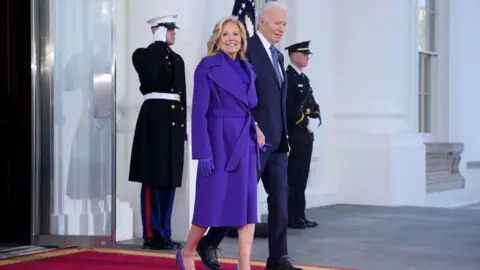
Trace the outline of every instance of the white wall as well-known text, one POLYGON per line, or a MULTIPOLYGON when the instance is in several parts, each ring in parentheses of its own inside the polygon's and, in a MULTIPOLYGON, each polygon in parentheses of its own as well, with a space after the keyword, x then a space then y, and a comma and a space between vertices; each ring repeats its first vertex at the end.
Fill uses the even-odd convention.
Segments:
POLYGON ((462 0, 451 3, 450 24, 450 97, 449 95, 451 109, 450 122, 450 140, 462 142, 465 144, 465 151, 463 156, 465 160, 476 161, 480 161, 480 142, 479 138, 480 130, 480 122, 477 118, 480 114, 480 108, 479 104, 480 98, 480 33, 479 29, 480 21, 480 2, 475 0, 462 0))
POLYGON ((467 170, 467 161, 480 161, 480 122, 478 118, 480 111, 479 101, 480 97, 480 50, 480 32, 477 28, 480 24, 480 1, 472 0, 462 0, 458 1, 450 1, 449 24, 449 44, 449 67, 448 104, 449 114, 447 119, 438 119, 449 123, 448 138, 449 142, 460 142, 464 143, 465 148, 460 165, 461 174, 466 178, 466 189, 458 190, 429 195, 427 204, 433 206, 453 206, 469 204, 480 200, 480 174, 474 169, 467 170))
MULTIPOLYGON (((335 46, 334 42, 335 28, 335 15, 331 12, 335 10, 334 1, 326 1, 304 0, 300 3, 297 1, 287 1, 287 5, 289 17, 286 36, 284 42, 286 46, 298 42, 310 40, 311 51, 314 52, 310 59, 309 65, 304 71, 310 79, 316 100, 319 103, 322 115, 322 127, 316 135, 315 133, 315 138, 310 175, 306 193, 307 199, 307 207, 317 206, 335 203, 338 201, 338 192, 332 171, 328 170, 329 166, 328 153, 328 146, 331 145, 332 134, 328 132, 332 130, 332 111, 333 105, 331 101, 334 93, 334 69, 332 68, 335 62, 334 55, 335 46), (312 26, 312 18, 315 18, 315 24, 312 26), (315 31, 312 31, 312 27, 315 27, 315 31)), ((285 50, 285 55, 288 58, 285 50)))
POLYGON ((312 174, 307 192, 310 206, 339 202, 346 203, 392 205, 405 204, 417 205, 424 203, 424 187, 425 167, 423 142, 411 122, 410 99, 415 96, 416 75, 418 70, 416 52, 417 36, 413 34, 417 26, 411 15, 416 13, 416 1, 393 1, 367 0, 359 2, 351 1, 305 1, 289 1, 289 7, 294 6, 295 18, 290 20, 293 25, 289 30, 294 33, 296 41, 310 39, 314 55, 306 72, 311 79, 315 94, 322 107, 324 125, 315 144, 312 174))

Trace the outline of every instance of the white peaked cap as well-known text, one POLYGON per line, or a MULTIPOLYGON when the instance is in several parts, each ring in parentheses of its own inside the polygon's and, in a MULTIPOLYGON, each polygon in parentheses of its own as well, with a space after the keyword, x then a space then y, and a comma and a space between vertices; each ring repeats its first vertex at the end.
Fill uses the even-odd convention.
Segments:
POLYGON ((150 27, 153 28, 159 26, 163 26, 163 27, 172 29, 174 28, 179 29, 176 25, 177 15, 164 15, 166 16, 155 17, 148 20, 147 21, 148 24, 150 24, 150 27))

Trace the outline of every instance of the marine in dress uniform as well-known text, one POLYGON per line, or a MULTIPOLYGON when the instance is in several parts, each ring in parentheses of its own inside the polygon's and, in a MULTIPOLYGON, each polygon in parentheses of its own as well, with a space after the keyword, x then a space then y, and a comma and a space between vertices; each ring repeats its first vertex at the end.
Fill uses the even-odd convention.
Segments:
POLYGON ((144 245, 157 249, 179 249, 182 245, 171 240, 171 217, 176 188, 181 187, 184 158, 184 147, 187 136, 186 131, 186 88, 184 62, 182 58, 169 47, 175 42, 176 21, 177 15, 169 15, 155 18, 148 20, 153 34, 153 43, 146 48, 137 48, 132 55, 132 61, 140 81, 140 90, 145 99, 138 117, 133 142, 130 167, 129 181, 142 183, 141 194, 141 205, 144 245))
POLYGON ((319 106, 315 101, 309 79, 301 70, 308 65, 309 55, 312 54, 309 47, 311 41, 304 41, 287 47, 291 63, 286 70, 288 84, 287 95, 287 126, 289 134, 289 141, 291 149, 288 162, 288 178, 289 192, 288 196, 289 224, 290 228, 302 229, 319 226, 317 222, 307 220, 305 213, 306 202, 305 193, 310 167, 314 137, 314 131, 321 123, 320 111, 319 106))

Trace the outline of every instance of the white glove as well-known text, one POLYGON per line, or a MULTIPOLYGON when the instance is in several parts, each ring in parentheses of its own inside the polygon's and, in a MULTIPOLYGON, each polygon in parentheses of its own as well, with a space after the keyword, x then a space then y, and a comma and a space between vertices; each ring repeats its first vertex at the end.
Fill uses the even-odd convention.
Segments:
POLYGON ((313 118, 309 118, 309 121, 307 125, 307 129, 310 133, 314 133, 318 128, 320 123, 319 120, 320 119, 313 118))
POLYGON ((153 34, 153 38, 154 42, 157 41, 161 41, 166 42, 166 37, 167 29, 164 27, 161 26, 157 28, 157 29, 153 34))

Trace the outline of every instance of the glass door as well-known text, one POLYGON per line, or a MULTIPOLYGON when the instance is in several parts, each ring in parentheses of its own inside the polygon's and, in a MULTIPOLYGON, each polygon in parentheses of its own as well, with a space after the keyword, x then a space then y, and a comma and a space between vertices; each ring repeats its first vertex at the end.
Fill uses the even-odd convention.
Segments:
POLYGON ((33 240, 35 245, 58 246, 108 246, 114 244, 115 234, 115 159, 115 86, 114 28, 113 19, 115 0, 32 0, 33 30, 35 34, 33 45, 32 62, 33 76, 39 76, 34 87, 35 105, 35 136, 33 140, 35 147, 34 163, 35 167, 34 224, 33 240))

